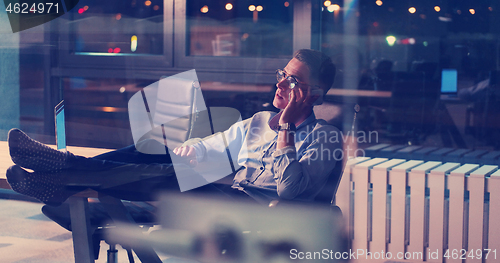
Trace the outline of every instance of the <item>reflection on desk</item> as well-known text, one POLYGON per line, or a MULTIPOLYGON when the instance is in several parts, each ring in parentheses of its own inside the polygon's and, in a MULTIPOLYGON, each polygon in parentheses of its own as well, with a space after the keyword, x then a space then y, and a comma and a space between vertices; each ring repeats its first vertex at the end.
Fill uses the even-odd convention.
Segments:
POLYGON ((333 88, 328 91, 326 95, 329 96, 344 96, 365 97, 385 98, 389 98, 393 95, 391 91, 383 91, 367 90, 345 89, 333 89, 333 88))

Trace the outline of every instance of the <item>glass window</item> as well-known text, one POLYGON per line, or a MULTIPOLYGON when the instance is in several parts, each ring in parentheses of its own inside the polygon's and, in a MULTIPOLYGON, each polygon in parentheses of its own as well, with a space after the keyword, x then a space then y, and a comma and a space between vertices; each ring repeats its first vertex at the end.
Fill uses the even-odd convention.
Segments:
POLYGON ((163 55, 164 38, 163 40, 163 11, 164 9, 163 0, 136 0, 128 1, 116 0, 106 1, 106 4, 102 4, 101 1, 93 0, 85 2, 83 7, 79 6, 71 11, 71 21, 70 25, 71 39, 71 53, 79 55, 163 55))
POLYGON ((188 56, 231 56, 277 58, 288 57, 293 53, 293 8, 291 2, 281 1, 217 1, 195 0, 186 2, 186 18, 187 22, 186 33, 186 48, 188 56))
POLYGON ((497 138, 498 132, 498 110, 492 106, 498 99, 495 95, 496 80, 500 66, 500 31, 497 26, 500 19, 498 15, 500 7, 496 1, 414 1, 360 0, 344 6, 345 1, 322 1, 321 46, 323 51, 333 57, 339 69, 339 73, 330 95, 332 100, 360 104, 361 110, 357 120, 360 131, 377 131, 380 139, 377 143, 403 144, 444 147, 493 149, 499 147, 497 138), (349 93, 344 90, 356 90, 349 93))

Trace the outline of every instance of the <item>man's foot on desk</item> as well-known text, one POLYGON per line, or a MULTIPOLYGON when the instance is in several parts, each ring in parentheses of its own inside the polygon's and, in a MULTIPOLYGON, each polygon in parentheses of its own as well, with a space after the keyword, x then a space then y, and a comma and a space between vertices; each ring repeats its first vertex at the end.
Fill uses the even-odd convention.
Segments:
POLYGON ((63 180, 62 176, 54 176, 54 172, 50 174, 43 172, 37 172, 31 173, 16 165, 9 167, 6 174, 8 182, 13 190, 21 194, 36 198, 46 204, 54 206, 57 206, 63 203, 69 197, 76 193, 75 191, 68 190, 62 182, 63 180))
POLYGON ((32 139, 25 133, 18 129, 11 129, 8 134, 8 142, 10 154, 13 162, 19 166, 37 171, 54 171, 69 168, 70 164, 68 160, 74 156, 72 153, 59 151, 51 148, 37 141, 32 139))

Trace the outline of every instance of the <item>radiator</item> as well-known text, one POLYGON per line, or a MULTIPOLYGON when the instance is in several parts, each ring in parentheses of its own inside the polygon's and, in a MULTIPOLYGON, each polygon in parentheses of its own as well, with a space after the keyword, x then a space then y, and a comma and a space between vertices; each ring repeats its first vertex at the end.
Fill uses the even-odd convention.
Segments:
POLYGON ((491 165, 448 163, 429 161, 377 158, 364 157, 348 160, 336 197, 336 203, 343 212, 350 244, 350 258, 352 262, 481 262, 491 263, 500 261, 500 171, 497 166, 491 165))

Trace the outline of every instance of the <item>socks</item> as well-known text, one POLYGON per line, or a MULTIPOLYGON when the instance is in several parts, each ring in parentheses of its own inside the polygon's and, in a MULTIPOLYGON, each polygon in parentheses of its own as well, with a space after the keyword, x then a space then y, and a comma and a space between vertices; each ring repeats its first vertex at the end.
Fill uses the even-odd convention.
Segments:
POLYGON ((9 167, 6 174, 8 182, 13 190, 21 194, 36 198, 46 204, 53 206, 57 206, 61 204, 72 195, 77 192, 68 190, 63 183, 63 174, 58 174, 43 172, 37 172, 31 173, 16 165, 9 167))
POLYGON ((8 136, 8 143, 11 157, 13 162, 19 166, 37 171, 54 171, 64 169, 70 167, 69 160, 75 156, 68 152, 64 152, 53 149, 39 142, 32 139, 19 129, 10 129, 8 136))

